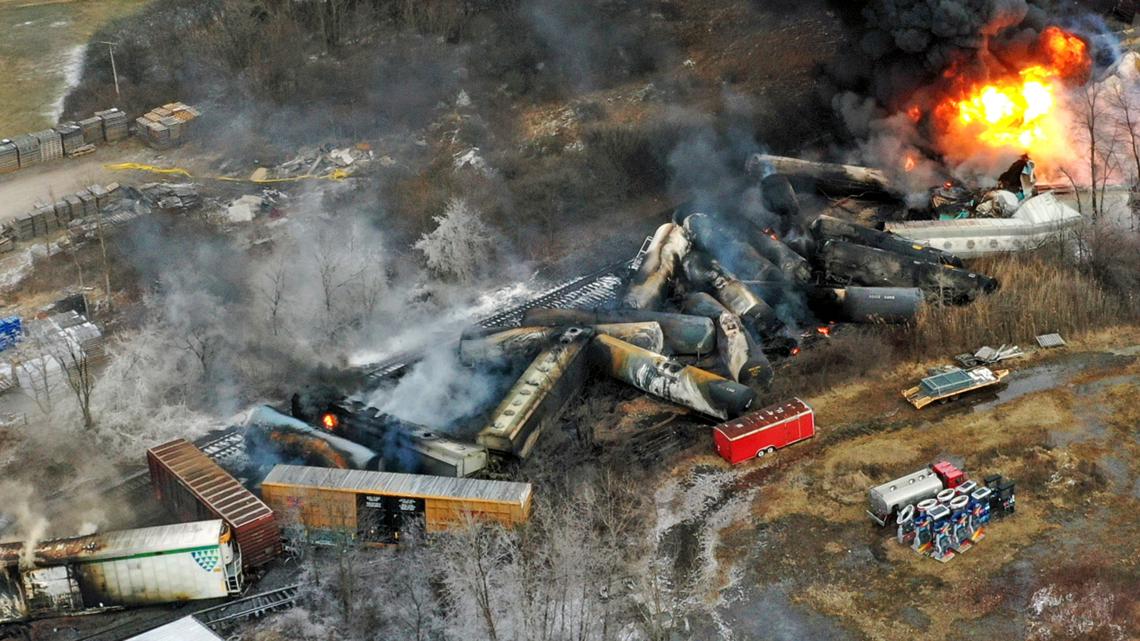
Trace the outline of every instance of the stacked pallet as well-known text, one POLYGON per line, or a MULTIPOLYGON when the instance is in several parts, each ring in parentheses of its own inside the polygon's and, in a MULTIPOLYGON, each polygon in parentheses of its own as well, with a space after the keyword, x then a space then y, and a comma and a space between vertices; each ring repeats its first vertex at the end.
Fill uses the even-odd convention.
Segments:
POLYGON ((21 169, 40 163, 40 140, 33 135, 27 134, 16 137, 13 141, 17 149, 19 165, 21 169))
POLYGON ((63 157, 63 150, 60 133, 53 129, 48 129, 29 134, 39 140, 40 158, 40 162, 47 162, 58 159, 63 157))
POLYGON ((97 115, 93 117, 81 120, 77 123, 81 130, 84 144, 96 145, 105 142, 103 131, 103 122, 97 115))
POLYGON ((0 174, 12 172, 19 169, 18 152, 16 145, 11 139, 5 139, 0 142, 0 174))
POLYGON ((128 126, 129 124, 126 113, 117 108, 112 108, 108 110, 96 112, 95 116, 101 119, 103 139, 107 142, 116 142, 127 138, 129 134, 128 126))
POLYGON ((84 140, 82 128, 77 123, 71 122, 66 122, 59 125, 54 129, 59 133, 62 146, 63 154, 70 156, 86 144, 84 140))
POLYGON ((96 215, 100 209, 110 204, 119 198, 121 190, 117 182, 106 186, 94 185, 75 193, 67 195, 53 203, 36 202, 31 212, 14 220, 10 226, 17 240, 23 241, 49 234, 60 229, 66 229, 71 221, 96 215))
POLYGON ((190 122, 200 116, 200 112, 195 109, 180 102, 174 102, 154 109, 135 120, 137 132, 151 147, 162 149, 178 146, 183 142, 190 122))

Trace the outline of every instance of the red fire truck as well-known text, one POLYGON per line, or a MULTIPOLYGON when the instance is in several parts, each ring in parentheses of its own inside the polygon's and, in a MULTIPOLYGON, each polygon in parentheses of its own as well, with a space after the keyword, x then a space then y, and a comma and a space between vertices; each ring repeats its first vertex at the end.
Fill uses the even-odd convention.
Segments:
POLYGON ((730 463, 735 464, 752 457, 760 457, 791 444, 812 437, 815 433, 813 410, 801 399, 796 398, 791 401, 762 408, 713 427, 714 442, 717 452, 730 463))

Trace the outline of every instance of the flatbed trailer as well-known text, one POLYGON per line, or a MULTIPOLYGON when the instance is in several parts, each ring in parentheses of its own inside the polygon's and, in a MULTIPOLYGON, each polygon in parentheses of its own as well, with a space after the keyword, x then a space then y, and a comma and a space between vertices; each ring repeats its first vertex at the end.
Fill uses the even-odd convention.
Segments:
POLYGON ((978 367, 967 370, 956 369, 922 379, 920 384, 902 391, 903 397, 919 410, 933 402, 953 400, 966 393, 999 384, 1009 375, 1009 369, 991 370, 985 367, 978 367))

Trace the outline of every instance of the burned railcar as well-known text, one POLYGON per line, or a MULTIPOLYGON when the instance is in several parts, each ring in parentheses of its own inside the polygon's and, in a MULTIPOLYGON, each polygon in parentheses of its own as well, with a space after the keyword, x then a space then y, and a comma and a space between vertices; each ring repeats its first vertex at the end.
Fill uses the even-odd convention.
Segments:
POLYGON ((486 449, 473 443, 465 442, 431 428, 387 414, 358 400, 344 399, 335 404, 321 419, 322 428, 338 433, 354 442, 363 444, 372 450, 381 452, 379 468, 370 467, 365 469, 382 469, 386 471, 423 473, 443 476, 464 477, 480 472, 488 465, 488 455, 486 449))
POLYGON ((96 612, 105 609, 227 597, 242 592, 244 582, 241 555, 230 529, 221 519, 181 524, 117 531, 26 544, 21 542, 0 544, 0 623, 39 618, 96 612))
POLYGON ((586 376, 585 349, 594 333, 588 328, 571 327, 566 329, 556 343, 542 351, 527 368, 491 415, 487 424, 478 434, 477 443, 493 451, 525 459, 533 449, 541 433, 557 420, 568 400, 583 387, 586 376))
POLYGON ((156 497, 168 510, 185 520, 220 518, 231 528, 235 536, 245 568, 259 567, 274 560, 281 553, 281 540, 280 529, 275 516, 268 506, 195 446, 183 438, 148 449, 147 458, 151 481, 156 497))
POLYGON ((528 483, 379 472, 344 470, 285 465, 277 465, 262 482, 262 493, 269 505, 285 516, 288 532, 312 543, 331 543, 348 540, 369 544, 393 544, 409 532, 418 531, 433 533, 463 526, 471 520, 497 522, 507 526, 523 523, 530 515, 533 487, 528 483))
POLYGON ((827 280, 840 285, 858 285, 870 287, 919 287, 930 298, 957 304, 969 303, 982 293, 989 293, 997 289, 999 283, 993 278, 948 265, 915 259, 893 252, 838 240, 829 240, 823 244, 816 256, 819 266, 827 275, 827 280))

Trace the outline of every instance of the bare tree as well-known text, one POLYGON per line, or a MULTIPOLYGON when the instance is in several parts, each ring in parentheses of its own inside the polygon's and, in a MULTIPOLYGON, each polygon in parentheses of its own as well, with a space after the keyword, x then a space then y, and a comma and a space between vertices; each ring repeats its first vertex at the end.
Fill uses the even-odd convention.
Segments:
POLYGON ((278 260, 273 270, 263 275, 262 282, 258 287, 258 292, 263 299, 268 308, 268 318, 271 330, 274 336, 278 336, 280 327, 282 306, 285 298, 285 287, 287 280, 285 258, 283 254, 278 260))
POLYGON ((200 325, 183 329, 179 338, 182 348, 194 355, 201 367, 203 376, 208 375, 210 369, 221 343, 221 337, 212 328, 200 325))
POLYGON ((84 428, 89 431, 94 427, 95 423, 91 409, 91 401, 96 382, 95 373, 87 354, 78 341, 72 337, 64 342, 63 352, 65 379, 76 399, 77 405, 80 410, 84 428))

